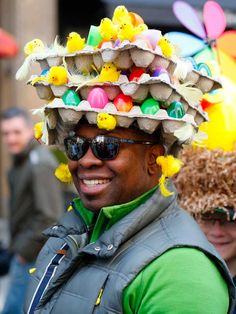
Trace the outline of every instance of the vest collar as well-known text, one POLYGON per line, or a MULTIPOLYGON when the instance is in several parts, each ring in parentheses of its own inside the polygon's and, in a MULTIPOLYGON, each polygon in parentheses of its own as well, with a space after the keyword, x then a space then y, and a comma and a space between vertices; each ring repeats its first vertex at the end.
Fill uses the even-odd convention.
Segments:
MULTIPOLYGON (((173 206, 175 207, 176 193, 169 197, 165 197, 161 194, 159 188, 148 200, 139 206, 117 222, 101 235, 97 241, 87 245, 78 251, 91 255, 94 255, 101 258, 107 258, 113 256, 116 252, 119 247, 125 242, 129 240, 132 236, 144 228, 161 215, 163 211, 168 209, 173 206)), ((175 190, 173 185, 170 181, 169 184, 168 189, 175 190)))
POLYGON ((118 221, 142 204, 146 202, 146 200, 150 198, 156 190, 157 190, 158 186, 156 186, 151 189, 145 193, 133 200, 129 202, 124 204, 104 207, 100 210, 100 212, 98 216, 94 213, 84 207, 80 199, 81 198, 74 199, 72 203, 73 208, 82 218, 86 226, 88 231, 92 231, 90 242, 95 242, 105 230, 107 230, 118 221))

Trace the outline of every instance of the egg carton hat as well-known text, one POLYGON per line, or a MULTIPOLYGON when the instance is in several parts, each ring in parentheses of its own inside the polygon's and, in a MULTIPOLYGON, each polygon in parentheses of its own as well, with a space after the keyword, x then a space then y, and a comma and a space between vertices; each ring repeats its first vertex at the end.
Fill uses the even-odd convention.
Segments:
POLYGON ((200 127, 201 130, 207 133, 208 137, 201 142, 201 146, 196 145, 185 147, 181 152, 180 157, 184 164, 179 174, 175 179, 175 183, 179 194, 179 202, 181 206, 195 216, 200 216, 205 213, 210 214, 217 212, 225 214, 228 220, 236 220, 236 146, 236 128, 235 121, 236 117, 235 98, 230 99, 229 95, 232 95, 232 91, 226 89, 219 91, 214 95, 206 95, 203 101, 208 104, 207 111, 209 115, 210 121, 203 123, 200 127))
POLYGON ((65 46, 60 45, 57 38, 51 46, 46 45, 39 39, 35 39, 25 45, 26 58, 16 75, 17 80, 27 78, 32 62, 39 62, 42 72, 29 78, 28 83, 34 86, 40 98, 46 102, 45 106, 35 111, 41 114, 43 122, 43 131, 42 140, 47 144, 52 145, 56 144, 63 150, 63 141, 69 130, 75 127, 83 117, 91 124, 97 124, 99 128, 111 130, 118 126, 126 128, 135 127, 149 134, 159 131, 168 152, 180 145, 191 142, 197 131, 199 124, 207 119, 207 114, 202 110, 200 103, 203 93, 209 92, 220 87, 219 81, 213 77, 208 66, 202 63, 196 67, 191 61, 178 58, 178 48, 173 46, 159 30, 149 29, 142 19, 138 14, 129 11, 123 6, 118 6, 114 11, 112 19, 106 18, 102 19, 99 26, 91 26, 86 40, 74 32, 70 33, 65 46))

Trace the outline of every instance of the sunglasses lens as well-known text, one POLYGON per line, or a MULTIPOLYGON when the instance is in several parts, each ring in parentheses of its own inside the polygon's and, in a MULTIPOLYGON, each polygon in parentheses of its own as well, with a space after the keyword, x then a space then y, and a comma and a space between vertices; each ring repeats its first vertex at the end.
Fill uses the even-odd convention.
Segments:
POLYGON ((92 149, 94 154, 98 159, 103 160, 111 160, 115 158, 118 154, 119 150, 119 142, 114 139, 114 138, 105 137, 101 137, 101 140, 100 138, 96 138, 92 143, 92 149))
POLYGON ((66 141, 64 142, 66 150, 66 153, 69 159, 74 161, 78 160, 84 156, 88 149, 89 145, 85 139, 81 138, 69 138, 64 140, 66 141))

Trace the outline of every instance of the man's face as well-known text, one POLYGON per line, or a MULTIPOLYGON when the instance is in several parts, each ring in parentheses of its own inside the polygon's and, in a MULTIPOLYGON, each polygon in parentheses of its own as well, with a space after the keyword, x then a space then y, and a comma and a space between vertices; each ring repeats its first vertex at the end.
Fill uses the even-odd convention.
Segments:
POLYGON ((13 118, 5 119, 1 121, 1 129, 3 144, 5 144, 9 153, 13 155, 15 155, 19 154, 24 151, 29 142, 33 137, 33 130, 32 126, 27 123, 23 117, 15 117, 13 118))
MULTIPOLYGON (((158 183, 159 169, 155 162, 156 155, 154 156, 156 152, 163 153, 163 146, 154 145, 156 148, 155 153, 150 153, 155 147, 146 145, 134 144, 120 144, 120 149, 117 157, 113 160, 103 161, 95 157, 90 148, 84 156, 78 161, 69 161, 69 167, 73 177, 74 183, 78 191, 82 201, 85 207, 93 211, 97 211, 106 206, 122 204, 130 201, 143 194, 158 183)), ((136 140, 149 140, 148 135, 144 135, 139 131, 128 129, 119 128, 111 132, 108 132, 86 124, 81 126, 76 133, 77 136, 81 136, 87 138, 93 138, 99 135, 104 134, 121 138, 126 138, 136 140)))
POLYGON ((207 220, 201 219, 199 221, 201 228, 206 235, 208 239, 215 247, 220 254, 227 263, 232 260, 236 261, 236 221, 229 221, 217 219, 213 214, 212 220, 208 219, 207 220))

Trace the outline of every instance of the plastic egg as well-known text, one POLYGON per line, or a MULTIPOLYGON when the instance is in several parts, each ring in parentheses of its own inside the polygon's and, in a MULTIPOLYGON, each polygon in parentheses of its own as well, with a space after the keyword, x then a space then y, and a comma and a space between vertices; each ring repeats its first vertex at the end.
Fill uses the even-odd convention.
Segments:
POLYGON ((40 76, 47 76, 47 75, 49 71, 49 69, 45 69, 41 72, 40 76))
POLYGON ((102 39, 102 37, 98 29, 99 28, 93 25, 91 25, 90 28, 89 33, 87 39, 87 45, 89 45, 94 47, 98 46, 102 39))
POLYGON ((154 115, 160 110, 160 106, 158 101, 150 97, 151 98, 148 98, 142 103, 141 108, 142 113, 150 115, 154 115))
POLYGON ((175 101, 170 104, 170 105, 167 109, 168 116, 173 117, 171 118, 176 118, 181 119, 185 114, 185 112, 184 107, 182 103, 178 101, 175 101))
POLYGON ((139 67, 135 67, 132 71, 129 76, 129 81, 138 81, 139 79, 142 75, 143 74, 145 73, 144 69, 139 67))
POLYGON ((77 93, 73 90, 68 90, 61 96, 63 97, 61 97, 65 105, 70 106, 78 106, 81 100, 80 99, 80 98, 77 93))
POLYGON ((162 67, 156 67, 152 74, 152 77, 156 77, 161 78, 159 79, 170 84, 170 79, 168 71, 162 67))
POLYGON ((115 108, 116 106, 117 111, 128 112, 130 111, 133 106, 132 98, 129 96, 125 95, 121 93, 122 94, 117 95, 113 102, 114 102, 115 108))
POLYGON ((129 16, 131 17, 131 21, 134 26, 138 26, 139 24, 143 24, 144 22, 144 21, 141 16, 134 12, 129 12, 129 16))
POLYGON ((106 93, 102 88, 96 87, 91 90, 88 95, 87 100, 92 108, 98 108, 103 109, 108 102, 109 102, 108 97, 106 93))
POLYGON ((147 30, 142 32, 140 35, 145 37, 150 43, 152 47, 152 49, 155 49, 157 45, 157 43, 161 37, 161 32, 158 30, 153 29, 149 29, 147 30))

